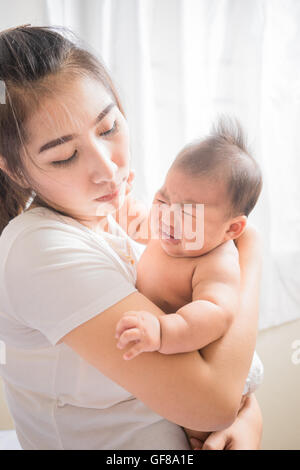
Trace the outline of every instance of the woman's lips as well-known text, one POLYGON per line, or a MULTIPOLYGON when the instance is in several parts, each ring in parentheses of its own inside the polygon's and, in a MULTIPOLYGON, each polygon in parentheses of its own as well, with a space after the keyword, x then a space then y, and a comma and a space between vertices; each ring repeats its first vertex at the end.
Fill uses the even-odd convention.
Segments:
POLYGON ((117 189, 112 193, 106 194, 95 199, 95 201, 110 201, 116 197, 118 195, 122 185, 124 183, 125 179, 124 177, 120 184, 118 184, 117 189))
POLYGON ((121 188, 123 184, 126 179, 127 178, 123 178, 123 179, 120 184, 116 187, 116 190, 112 193, 107 194, 98 198, 95 198, 95 202, 96 201, 104 202, 109 201, 113 199, 118 195, 121 188))
POLYGON ((101 202, 99 201, 103 202, 110 201, 114 199, 118 194, 120 189, 120 187, 113 193, 111 193, 103 196, 96 199, 94 200, 101 202))

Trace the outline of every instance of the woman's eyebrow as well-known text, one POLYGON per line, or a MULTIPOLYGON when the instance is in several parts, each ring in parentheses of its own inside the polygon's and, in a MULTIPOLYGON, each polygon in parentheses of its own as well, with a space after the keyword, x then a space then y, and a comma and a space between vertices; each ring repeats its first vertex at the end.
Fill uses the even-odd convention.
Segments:
MULTIPOLYGON (((38 152, 38 153, 42 153, 42 152, 61 144, 65 143, 71 140, 75 137, 76 137, 76 134, 72 134, 64 136, 63 136, 53 140, 41 146, 38 152)), ((115 106, 115 102, 111 102, 104 110, 100 112, 100 113, 97 117, 94 122, 93 127, 98 123, 107 115, 111 108, 115 106)))

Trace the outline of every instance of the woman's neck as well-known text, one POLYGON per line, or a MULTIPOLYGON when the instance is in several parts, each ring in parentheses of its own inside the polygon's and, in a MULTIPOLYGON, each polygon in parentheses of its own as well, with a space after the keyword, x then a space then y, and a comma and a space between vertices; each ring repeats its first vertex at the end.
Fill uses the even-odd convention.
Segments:
POLYGON ((90 220, 78 218, 74 219, 76 220, 81 224, 85 226, 96 233, 107 232, 109 231, 107 216, 103 216, 101 217, 97 217, 96 219, 90 220))
POLYGON ((48 205, 44 201, 37 197, 36 196, 26 211, 36 208, 40 207, 44 207, 59 213, 61 215, 70 217, 91 230, 97 233, 100 233, 104 231, 107 232, 109 231, 107 216, 98 216, 94 218, 87 218, 75 217, 62 212, 48 205))

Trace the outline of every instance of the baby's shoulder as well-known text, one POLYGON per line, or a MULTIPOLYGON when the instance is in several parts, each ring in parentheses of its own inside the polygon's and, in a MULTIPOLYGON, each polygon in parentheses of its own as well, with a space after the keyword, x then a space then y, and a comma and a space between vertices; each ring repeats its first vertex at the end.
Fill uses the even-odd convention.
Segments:
POLYGON ((238 261, 239 257, 238 249, 237 248, 233 240, 229 240, 221 244, 211 252, 212 256, 212 257, 219 258, 226 258, 238 261))
POLYGON ((233 240, 228 240, 202 256, 202 261, 211 263, 215 261, 216 262, 219 260, 237 260, 238 262, 239 255, 238 250, 233 240))
POLYGON ((198 258, 194 273, 198 278, 202 276, 206 278, 214 278, 219 275, 226 277, 230 272, 230 275, 236 274, 237 277, 239 274, 239 254, 237 249, 233 241, 230 240, 223 243, 208 253, 198 258))

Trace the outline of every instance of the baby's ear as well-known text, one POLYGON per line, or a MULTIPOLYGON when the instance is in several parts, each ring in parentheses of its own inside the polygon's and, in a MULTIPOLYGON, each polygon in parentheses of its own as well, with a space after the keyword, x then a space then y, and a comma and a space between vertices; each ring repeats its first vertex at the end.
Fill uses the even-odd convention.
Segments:
POLYGON ((242 234, 246 227, 247 221, 247 216, 243 215, 234 218, 230 220, 228 229, 227 230, 225 236, 226 236, 226 240, 228 240, 232 239, 232 240, 236 239, 242 234))

